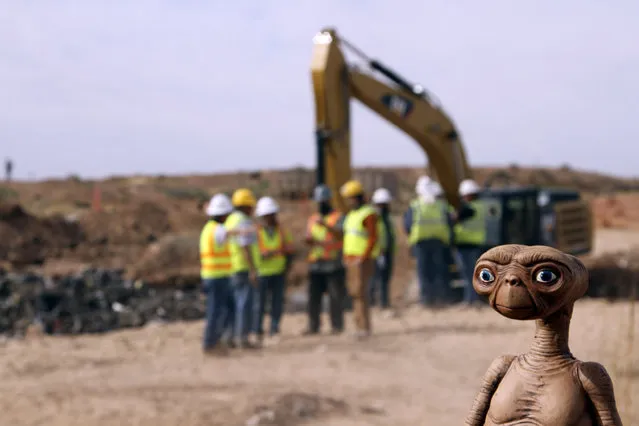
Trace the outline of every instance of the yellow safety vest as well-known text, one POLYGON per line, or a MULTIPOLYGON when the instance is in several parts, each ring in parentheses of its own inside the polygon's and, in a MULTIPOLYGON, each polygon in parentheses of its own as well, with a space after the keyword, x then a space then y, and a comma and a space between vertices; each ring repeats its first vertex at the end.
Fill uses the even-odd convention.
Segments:
MULTIPOLYGON (((231 256, 232 272, 234 274, 242 272, 247 272, 249 269, 249 265, 242 248, 238 243, 236 238, 229 238, 229 244, 231 256)), ((239 211, 234 211, 226 220, 224 226, 229 230, 236 229, 244 220, 248 218, 245 214, 239 211)), ((258 252, 257 243, 253 243, 250 247, 254 262, 256 263, 258 252)))
POLYGON ((425 203, 420 199, 411 201, 411 207, 413 212, 412 223, 409 238, 409 242, 412 246, 419 241, 427 239, 437 239, 449 245, 450 240, 450 232, 445 215, 445 210, 443 202, 438 200, 432 203, 425 203))
POLYGON ((377 218, 377 230, 378 238, 371 253, 371 257, 374 258, 378 256, 380 252, 380 248, 385 244, 385 237, 383 231, 383 223, 380 217, 374 208, 369 205, 364 205, 358 209, 350 212, 346 215, 344 224, 343 256, 361 256, 365 253, 369 237, 368 233, 363 224, 363 222, 369 215, 374 214, 377 218))
MULTIPOLYGON (((322 260, 337 260, 342 249, 343 243, 342 239, 335 238, 333 234, 329 232, 325 227, 316 223, 317 218, 319 218, 319 214, 316 213, 309 218, 307 225, 307 231, 315 241, 321 242, 321 246, 315 246, 310 250, 307 261, 313 263, 322 260)), ((328 226, 334 227, 338 222, 342 215, 339 211, 334 211, 324 218, 328 226)))
POLYGON ((284 273, 286 269, 286 255, 291 253, 292 237, 290 233, 283 231, 279 225, 273 232, 269 233, 264 227, 259 227, 258 234, 259 259, 257 267, 259 276, 270 276, 284 273), (275 250, 275 255, 268 258, 264 258, 264 254, 275 250))
POLYGON ((201 279, 211 279, 227 277, 231 275, 232 266, 231 263, 231 254, 228 242, 219 245, 215 240, 215 234, 217 227, 221 225, 211 219, 204 227, 201 233, 199 249, 200 253, 201 275, 201 279))
POLYGON ((469 203, 476 213, 467 220, 457 223, 454 228, 455 237, 455 241, 457 244, 478 245, 484 245, 486 241, 486 204, 480 200, 476 200, 469 203))

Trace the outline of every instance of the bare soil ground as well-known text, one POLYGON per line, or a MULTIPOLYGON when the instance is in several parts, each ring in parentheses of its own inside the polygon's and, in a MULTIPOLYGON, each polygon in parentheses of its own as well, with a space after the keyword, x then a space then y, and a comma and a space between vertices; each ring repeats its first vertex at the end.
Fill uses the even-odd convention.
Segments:
MULTIPOLYGON (((374 317, 375 334, 369 341, 358 343, 341 336, 297 337, 305 324, 304 316, 292 315, 285 318, 283 338, 279 345, 248 353, 234 353, 228 358, 204 358, 198 349, 203 323, 155 325, 143 329, 114 333, 102 337, 48 338, 40 337, 6 343, 2 349, 4 361, 0 367, 0 410, 3 424, 21 426, 45 424, 55 426, 162 425, 244 425, 249 418, 276 416, 274 421, 254 424, 298 425, 461 425, 484 372, 493 358, 503 353, 517 353, 525 351, 533 335, 533 323, 506 320, 490 309, 466 310, 455 308, 434 312, 412 307, 407 309, 401 319, 374 317)), ((571 333, 572 351, 579 359, 603 362, 613 378, 620 410, 626 426, 639 423, 639 314, 632 317, 631 304, 584 300, 576 306, 571 333)))
MULTIPOLYGON (((68 338, 32 336, 23 341, 5 341, 0 347, 4 359, 0 366, 0 424, 69 426, 146 425, 242 425, 259 413, 275 416, 274 425, 461 425, 487 365, 499 354, 524 352, 532 337, 532 324, 510 321, 487 309, 471 310, 452 308, 437 313, 409 307, 402 320, 374 317, 375 336, 368 342, 358 344, 343 337, 323 336, 306 339, 296 336, 306 324, 303 315, 286 316, 282 343, 255 353, 237 353, 227 359, 205 359, 200 352, 201 323, 161 325, 103 335, 68 338)), ((0 202, 14 205, 0 210, 0 260, 16 268, 39 264, 46 272, 72 270, 88 265, 125 267, 157 281, 190 275, 197 277, 196 238, 203 221, 202 201, 216 191, 227 190, 246 181, 248 174, 215 176, 116 178, 97 183, 76 179, 0 186, 0 202), (102 212, 90 211, 94 184, 100 185, 102 212)), ((626 425, 639 425, 639 319, 631 304, 586 300, 577 305, 571 335, 573 351, 578 358, 603 362, 614 379, 619 406, 626 425)), ((500 170, 517 182, 572 186, 596 193, 591 196, 597 227, 595 255, 639 245, 639 196, 631 193, 613 195, 617 191, 636 190, 636 182, 562 169, 551 171, 512 167, 500 170)), ((296 232, 302 229, 311 207, 303 202, 284 202, 285 221, 296 232)), ((406 255, 398 260, 398 283, 411 282, 411 263, 406 255)), ((410 192, 418 169, 396 169, 406 191, 410 192)), ((479 181, 485 181, 500 169, 477 170, 479 181)), ((298 261, 296 277, 303 281, 303 263, 298 261)), ((256 191, 269 192, 268 186, 256 191)))

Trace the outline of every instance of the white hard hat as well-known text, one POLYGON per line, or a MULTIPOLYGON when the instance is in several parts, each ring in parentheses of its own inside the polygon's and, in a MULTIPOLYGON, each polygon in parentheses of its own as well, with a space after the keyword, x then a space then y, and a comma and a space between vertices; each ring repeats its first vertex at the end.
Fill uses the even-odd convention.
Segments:
POLYGON ((255 214, 257 217, 261 217, 277 213, 279 212, 279 206, 276 201, 272 198, 267 196, 268 197, 263 197, 258 200, 255 210, 255 214))
POLYGON ((372 198, 372 202, 376 204, 383 204, 390 203, 392 199, 392 197, 389 190, 385 188, 378 188, 373 194, 372 198))
POLYGON ((220 193, 213 196, 210 200, 207 206, 206 211, 207 216, 221 216, 229 214, 233 211, 233 207, 231 201, 227 195, 220 193))
POLYGON ((429 177, 425 175, 421 175, 417 180, 415 187, 415 191, 418 195, 422 195, 426 194, 429 190, 428 185, 429 185, 431 181, 430 177, 429 177))
POLYGON ((429 188, 429 192, 432 196, 437 197, 441 196, 443 192, 442 188, 440 184, 434 181, 431 181, 428 186, 429 188))
POLYGON ((461 196, 465 196, 473 194, 477 194, 480 190, 479 186, 474 180, 470 179, 466 179, 461 182, 459 188, 459 192, 461 196))
POLYGON ((313 196, 314 201, 319 202, 331 201, 332 195, 331 190, 326 185, 320 184, 322 185, 319 185, 314 189, 313 196))

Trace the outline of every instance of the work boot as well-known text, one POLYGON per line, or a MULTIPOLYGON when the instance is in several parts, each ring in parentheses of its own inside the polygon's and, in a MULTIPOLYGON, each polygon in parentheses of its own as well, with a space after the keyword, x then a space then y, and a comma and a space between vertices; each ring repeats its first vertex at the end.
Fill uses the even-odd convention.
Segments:
POLYGON ((306 330, 302 332, 302 336, 307 336, 318 335, 319 333, 319 331, 317 330, 306 329, 306 330))

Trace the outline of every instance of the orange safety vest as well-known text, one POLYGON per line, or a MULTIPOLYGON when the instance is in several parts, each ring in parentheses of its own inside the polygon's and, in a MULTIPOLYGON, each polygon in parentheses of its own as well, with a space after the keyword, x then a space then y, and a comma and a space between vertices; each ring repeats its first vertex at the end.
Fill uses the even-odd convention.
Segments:
POLYGON ((228 241, 220 245, 215 242, 215 231, 217 227, 221 225, 211 220, 203 228, 200 238, 201 279, 210 279, 227 277, 231 275, 231 255, 228 241))
MULTIPOLYGON (((343 246, 343 239, 338 239, 323 226, 315 222, 322 216, 318 213, 314 213, 308 220, 307 225, 307 231, 308 235, 312 236, 314 241, 319 241, 321 245, 313 247, 310 251, 307 259, 309 263, 314 263, 320 260, 338 260, 343 246)), ((327 225, 334 227, 343 215, 338 211, 334 211, 325 217, 327 225)))

